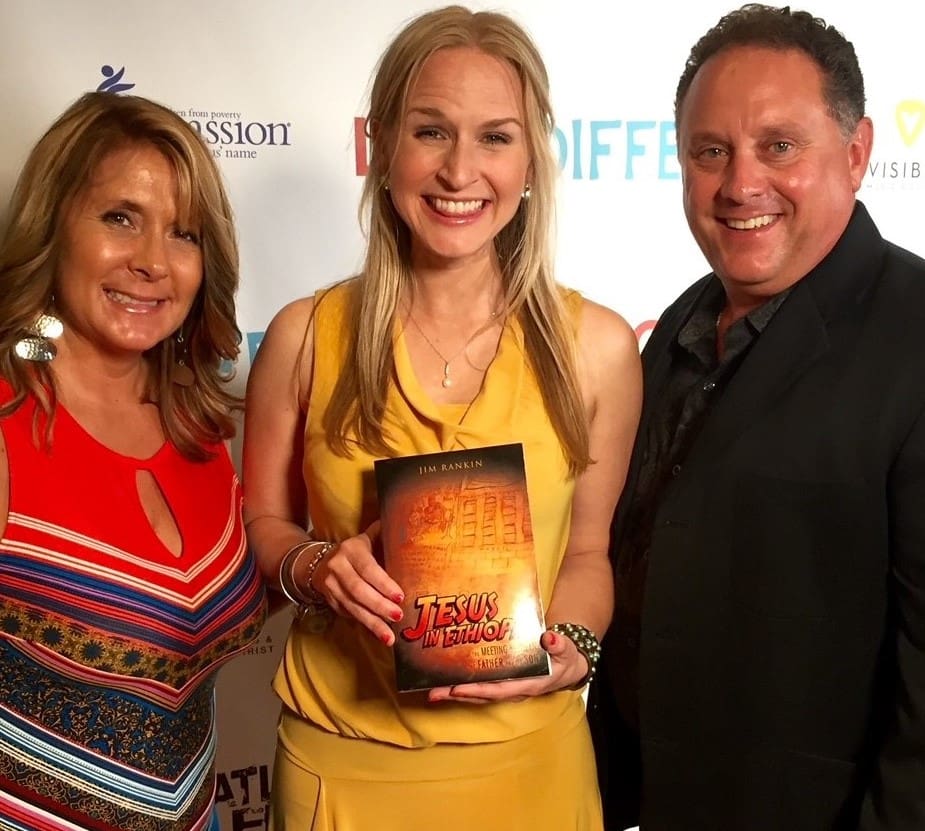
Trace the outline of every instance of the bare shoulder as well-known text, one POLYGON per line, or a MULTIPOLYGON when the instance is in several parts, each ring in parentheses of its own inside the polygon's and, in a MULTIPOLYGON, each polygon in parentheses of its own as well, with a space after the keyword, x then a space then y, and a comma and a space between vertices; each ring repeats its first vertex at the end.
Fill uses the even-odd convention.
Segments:
POLYGON ((258 359, 264 353, 265 347, 270 346, 269 352, 286 352, 301 349, 309 330, 314 309, 314 297, 310 296, 292 301, 278 311, 271 321, 266 331, 257 354, 258 359))
POLYGON ((306 297, 287 303, 272 319, 259 346, 248 376, 248 406, 253 410, 255 401, 276 399, 277 394, 292 395, 296 401, 305 402, 310 381, 312 358, 312 334, 311 327, 314 309, 314 297, 306 297))
POLYGON ((606 370, 611 371, 620 367, 631 369, 640 363, 638 343, 634 330, 620 314, 608 307, 583 298, 581 304, 577 336, 579 353, 582 363, 595 367, 602 367, 606 370))

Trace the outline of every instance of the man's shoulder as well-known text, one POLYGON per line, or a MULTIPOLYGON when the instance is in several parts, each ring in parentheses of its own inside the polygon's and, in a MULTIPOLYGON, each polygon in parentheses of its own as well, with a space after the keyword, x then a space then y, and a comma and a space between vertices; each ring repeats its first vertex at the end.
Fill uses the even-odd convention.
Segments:
POLYGON ((710 273, 697 280, 681 293, 667 308, 665 313, 674 310, 683 310, 688 308, 697 301, 697 300, 716 278, 714 274, 710 273))
POLYGON ((886 252, 885 265, 885 270, 905 274, 921 279, 925 274, 925 258, 909 250, 889 241, 885 241, 886 252))
POLYGON ((710 273, 694 282, 686 289, 663 311, 658 320, 657 328, 662 333, 673 331, 680 327, 688 317, 704 293, 709 289, 712 282, 716 279, 714 274, 710 273))

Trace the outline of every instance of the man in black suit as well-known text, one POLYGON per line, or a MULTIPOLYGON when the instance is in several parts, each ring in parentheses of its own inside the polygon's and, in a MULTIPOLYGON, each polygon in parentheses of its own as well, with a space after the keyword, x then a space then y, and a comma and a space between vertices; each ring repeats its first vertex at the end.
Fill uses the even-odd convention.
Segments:
POLYGON ((712 271, 667 308, 644 349, 645 404, 627 485, 612 535, 618 606, 590 702, 609 831, 640 821, 643 831, 924 831, 925 811, 925 261, 883 240, 856 194, 868 164, 873 134, 854 48, 837 30, 805 13, 750 4, 726 16, 694 46, 677 89, 676 115, 686 217, 712 271))

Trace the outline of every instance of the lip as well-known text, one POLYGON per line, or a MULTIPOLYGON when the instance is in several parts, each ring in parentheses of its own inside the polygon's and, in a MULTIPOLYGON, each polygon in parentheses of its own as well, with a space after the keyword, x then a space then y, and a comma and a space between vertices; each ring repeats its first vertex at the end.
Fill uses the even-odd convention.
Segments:
POLYGON ((166 302, 166 298, 160 297, 147 297, 138 295, 132 292, 124 291, 110 287, 103 287, 103 293, 107 300, 118 308, 131 313, 153 313, 160 309, 166 302))
POLYGON ((746 231, 755 232, 759 232, 773 227, 777 224, 781 217, 779 213, 765 213, 763 214, 752 214, 748 216, 737 217, 733 216, 717 216, 717 220, 725 229, 738 233, 746 231))
POLYGON ((474 221, 483 215, 491 203, 489 199, 479 198, 470 198, 448 197, 436 195, 426 195, 422 198, 430 213, 441 221, 451 224, 464 224, 474 221))

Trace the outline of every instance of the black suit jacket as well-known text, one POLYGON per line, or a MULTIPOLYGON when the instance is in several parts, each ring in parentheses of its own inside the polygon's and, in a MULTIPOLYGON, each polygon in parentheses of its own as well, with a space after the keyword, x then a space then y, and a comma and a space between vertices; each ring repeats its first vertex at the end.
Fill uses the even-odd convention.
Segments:
MULTIPOLYGON (((814 831, 844 829, 923 831, 925 827, 925 261, 883 240, 860 202, 844 235, 826 259, 795 286, 710 412, 679 473, 662 494, 649 555, 640 644, 640 713, 643 831, 814 831)), ((644 349, 645 399, 641 431, 659 404, 659 392, 671 368, 677 336, 712 274, 691 287, 664 314, 644 349)), ((615 558, 620 559, 622 510, 614 523, 615 558)), ((640 460, 632 459, 628 491, 640 460)), ((613 734, 597 735, 598 743, 613 741, 613 734)))

